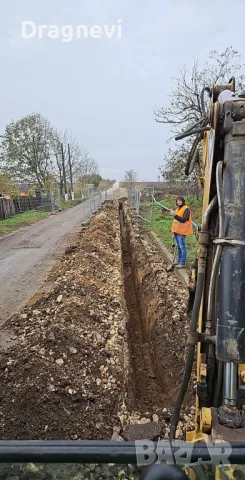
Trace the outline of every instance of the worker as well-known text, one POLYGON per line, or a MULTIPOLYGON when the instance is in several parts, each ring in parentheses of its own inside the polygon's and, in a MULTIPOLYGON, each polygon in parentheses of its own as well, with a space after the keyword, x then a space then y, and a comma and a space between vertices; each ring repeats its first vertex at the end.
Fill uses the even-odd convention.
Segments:
POLYGON ((174 220, 172 226, 172 233, 174 237, 176 243, 178 254, 178 259, 176 263, 175 262, 176 268, 184 268, 186 263, 187 255, 186 240, 186 236, 193 234, 192 222, 192 218, 190 208, 185 204, 185 200, 182 196, 178 196, 176 203, 177 207, 175 211, 173 210, 170 211, 170 215, 174 217, 174 220))

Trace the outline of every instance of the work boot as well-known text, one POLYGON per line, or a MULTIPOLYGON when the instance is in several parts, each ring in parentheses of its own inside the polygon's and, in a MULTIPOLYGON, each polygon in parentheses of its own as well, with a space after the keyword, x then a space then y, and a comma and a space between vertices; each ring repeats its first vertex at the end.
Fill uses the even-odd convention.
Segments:
POLYGON ((173 262, 173 266, 177 266, 179 263, 180 262, 177 261, 173 262))
POLYGON ((182 269, 185 268, 185 264, 180 264, 176 265, 177 270, 178 269, 182 269))

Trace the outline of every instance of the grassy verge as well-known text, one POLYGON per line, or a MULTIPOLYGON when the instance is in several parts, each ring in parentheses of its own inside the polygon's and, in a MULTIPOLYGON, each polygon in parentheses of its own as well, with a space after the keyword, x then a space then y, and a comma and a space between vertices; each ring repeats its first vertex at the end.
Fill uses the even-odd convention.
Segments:
POLYGON ((24 213, 16 215, 13 217, 5 220, 1 220, 0 223, 0 236, 2 236, 12 232, 13 231, 21 227, 26 226, 30 224, 36 223, 36 222, 45 218, 51 214, 48 212, 41 211, 37 211, 33 210, 33 211, 24 212, 24 213))
MULTIPOLYGON (((148 229, 153 231, 167 248, 173 253, 174 249, 172 246, 172 235, 171 230, 173 218, 159 206, 151 202, 141 202, 141 214, 146 220, 145 225, 148 229)), ((202 199, 198 200, 192 197, 185 200, 191 210, 193 221, 199 224, 201 223, 201 219, 202 199)), ((188 254, 187 267, 188 269, 195 258, 196 254, 196 242, 195 235, 187 236, 187 242, 186 240, 188 254)), ((176 197, 167 196, 160 202, 169 208, 175 209, 175 203, 176 197)))
POLYGON ((61 203, 61 207, 63 210, 74 206, 80 203, 81 201, 80 199, 77 199, 73 200, 69 200, 66 202, 67 201, 62 201, 61 203))

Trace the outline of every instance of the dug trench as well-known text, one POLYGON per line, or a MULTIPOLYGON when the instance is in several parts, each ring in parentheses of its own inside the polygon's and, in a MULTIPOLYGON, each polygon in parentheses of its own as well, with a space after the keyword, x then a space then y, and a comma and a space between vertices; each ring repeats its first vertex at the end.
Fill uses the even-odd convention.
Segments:
MULTIPOLYGON (((158 251, 147 231, 142 227, 142 223, 134 214, 127 204, 121 201, 119 208, 124 286, 124 296, 128 315, 126 324, 127 334, 127 344, 129 351, 129 364, 126 394, 126 427, 123 431, 123 436, 126 440, 168 438, 171 413, 175 403, 183 374, 185 359, 186 336, 188 328, 187 306, 188 300, 188 293, 179 282, 173 273, 167 273, 167 265, 158 251)), ((193 377, 184 403, 177 433, 177 438, 184 438, 185 431, 193 427, 194 400, 193 377)))
MULTIPOLYGON (((0 351, 0 439, 71 439, 132 440, 142 438, 168 438, 171 412, 183 374, 187 325, 186 307, 188 295, 173 273, 167 273, 166 264, 126 201, 119 204, 107 201, 104 207, 74 239, 73 243, 64 253, 49 279, 49 292, 28 305, 17 315, 10 319, 2 333, 16 339, 7 350, 0 351)), ((193 426, 194 393, 192 384, 186 397, 177 431, 177 438, 183 438, 186 430, 193 426)))

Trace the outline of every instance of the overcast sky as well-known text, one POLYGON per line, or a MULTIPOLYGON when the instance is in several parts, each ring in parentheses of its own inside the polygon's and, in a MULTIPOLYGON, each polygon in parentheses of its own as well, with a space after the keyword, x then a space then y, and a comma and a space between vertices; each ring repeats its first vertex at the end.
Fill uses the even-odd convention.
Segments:
POLYGON ((211 49, 222 51, 230 44, 242 54, 242 61, 245 62, 245 44, 242 23, 245 13, 245 4, 234 1, 195 1, 188 3, 182 1, 146 0, 1 0, 0 29, 1 40, 0 45, 1 71, 0 79, 1 99, 0 133, 4 132, 5 125, 12 119, 16 120, 24 115, 35 112, 42 113, 59 129, 67 128, 75 134, 82 146, 86 147, 96 159, 103 177, 122 179, 125 170, 132 168, 138 172, 141 180, 157 180, 158 168, 168 147, 169 127, 157 124, 153 119, 153 109, 167 104, 172 78, 184 64, 191 65, 197 55, 205 61, 211 49), (60 28, 64 25, 108 25, 109 29, 119 19, 122 23, 122 39, 117 38, 116 32, 110 40, 103 33, 101 38, 74 38, 71 42, 63 43, 62 38, 50 39, 45 32, 43 38, 22 39, 22 21, 31 21, 37 24, 56 25, 60 28))

